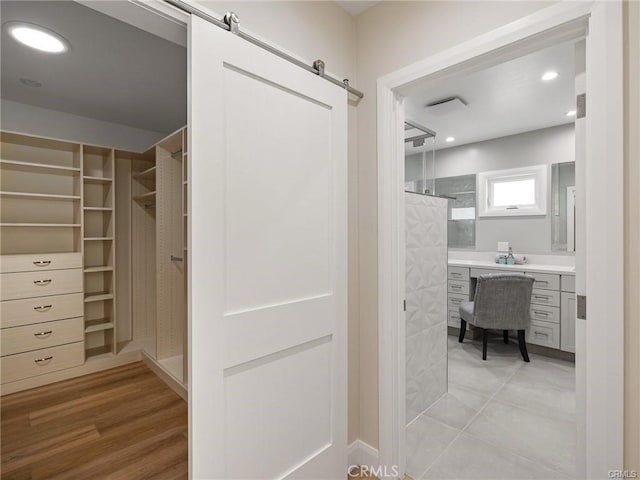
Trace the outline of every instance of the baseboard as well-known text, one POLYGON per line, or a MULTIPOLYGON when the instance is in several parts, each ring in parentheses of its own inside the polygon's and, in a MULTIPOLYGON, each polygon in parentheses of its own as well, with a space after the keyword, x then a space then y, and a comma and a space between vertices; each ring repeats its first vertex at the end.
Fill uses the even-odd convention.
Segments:
POLYGON ((358 439, 349 445, 348 450, 348 458, 349 466, 364 466, 376 469, 379 465, 379 454, 378 450, 361 440, 358 439))
POLYGON ((187 388, 168 372, 164 368, 164 367, 144 352, 142 352, 142 360, 145 364, 151 370, 162 380, 176 393, 186 401, 188 401, 188 395, 187 388))

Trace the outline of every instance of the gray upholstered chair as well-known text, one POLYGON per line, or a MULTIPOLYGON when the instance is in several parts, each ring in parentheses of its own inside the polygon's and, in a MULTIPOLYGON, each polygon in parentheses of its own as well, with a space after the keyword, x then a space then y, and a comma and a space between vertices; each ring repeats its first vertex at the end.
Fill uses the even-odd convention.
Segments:
POLYGON ((525 341, 525 329, 530 325, 530 305, 534 279, 535 278, 521 274, 494 274, 490 275, 480 275, 477 279, 474 301, 462 303, 459 308, 461 323, 459 342, 462 343, 466 332, 467 322, 483 330, 483 361, 487 356, 487 337, 489 329, 503 330, 503 337, 504 343, 508 343, 508 330, 517 330, 520 351, 525 362, 529 362, 525 341))

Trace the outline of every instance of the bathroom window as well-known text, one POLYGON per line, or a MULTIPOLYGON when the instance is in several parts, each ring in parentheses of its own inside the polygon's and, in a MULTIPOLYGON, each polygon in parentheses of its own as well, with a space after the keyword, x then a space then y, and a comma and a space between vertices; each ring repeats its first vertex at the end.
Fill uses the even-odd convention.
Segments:
POLYGON ((547 165, 541 165, 535 166, 497 171, 483 172, 478 175, 478 195, 479 217, 497 216, 546 215, 547 181, 547 165))

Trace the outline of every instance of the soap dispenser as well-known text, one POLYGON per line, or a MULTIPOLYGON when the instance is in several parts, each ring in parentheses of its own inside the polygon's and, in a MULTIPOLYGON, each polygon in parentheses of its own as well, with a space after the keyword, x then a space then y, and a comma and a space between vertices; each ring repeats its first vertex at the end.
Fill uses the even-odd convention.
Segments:
POLYGON ((508 253, 506 261, 507 266, 508 265, 514 265, 515 263, 515 259, 513 253, 512 247, 509 247, 508 253))

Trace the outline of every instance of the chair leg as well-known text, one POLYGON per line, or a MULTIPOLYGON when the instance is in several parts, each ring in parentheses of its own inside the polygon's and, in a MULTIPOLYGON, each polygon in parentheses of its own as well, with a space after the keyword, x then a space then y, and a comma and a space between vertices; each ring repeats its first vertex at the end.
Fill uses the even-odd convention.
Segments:
POLYGON ((458 338, 459 343, 463 343, 464 338, 466 333, 467 323, 465 320, 461 319, 461 322, 459 336, 459 340, 458 338))
POLYGON ((510 343, 509 342, 508 335, 509 335, 509 331, 507 330, 503 330, 503 342, 506 344, 510 343))
POLYGON ((529 363, 530 361, 527 350, 525 340, 525 330, 518 330, 518 339, 520 351, 524 361, 525 362, 529 363))
POLYGON ((483 360, 486 360, 487 356, 487 345, 488 335, 488 331, 487 329, 483 329, 483 360))

